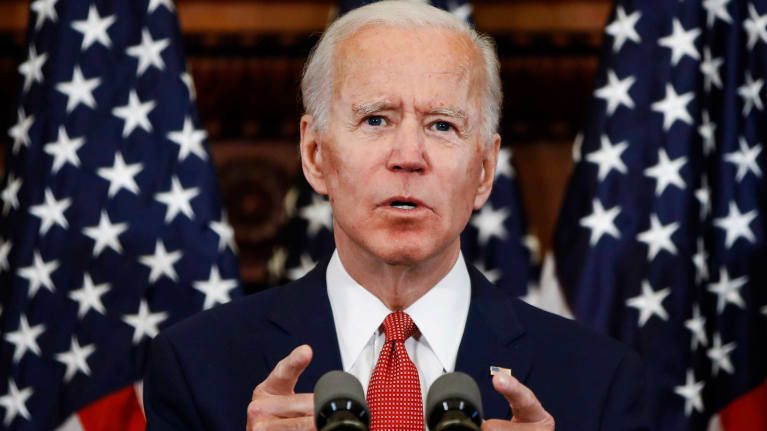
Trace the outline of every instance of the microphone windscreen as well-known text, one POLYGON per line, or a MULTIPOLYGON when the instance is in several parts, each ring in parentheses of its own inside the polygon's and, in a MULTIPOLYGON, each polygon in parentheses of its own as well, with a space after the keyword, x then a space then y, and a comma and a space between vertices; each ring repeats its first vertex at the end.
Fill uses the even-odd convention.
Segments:
POLYGON ((321 408, 326 404, 331 401, 339 399, 348 399, 356 402, 363 406, 367 411, 367 404, 362 386, 358 379, 349 373, 341 371, 332 371, 323 375, 316 383, 314 389, 314 402, 315 416, 319 414, 321 408))
POLYGON ((459 399, 471 403, 477 410, 481 417, 483 414, 480 390, 477 384, 471 376, 461 372, 453 372, 444 374, 435 380, 428 391, 426 405, 426 410, 427 416, 430 416, 436 407, 445 400, 452 399, 459 399))

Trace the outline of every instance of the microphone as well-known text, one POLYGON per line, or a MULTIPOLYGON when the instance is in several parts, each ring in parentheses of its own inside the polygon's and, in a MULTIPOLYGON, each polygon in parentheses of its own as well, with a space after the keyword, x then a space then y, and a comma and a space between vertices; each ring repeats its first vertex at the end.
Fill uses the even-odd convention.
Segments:
POLYGON ((430 431, 480 431, 482 420, 482 408, 481 395, 478 386, 471 376, 461 372, 455 372, 442 375, 432 384, 428 392, 426 404, 427 420, 430 431))
POLYGON ((322 376, 317 382, 314 388, 314 398, 315 420, 316 426, 319 431, 369 431, 369 411, 362 386, 358 380, 351 374, 341 371, 330 371, 322 376))

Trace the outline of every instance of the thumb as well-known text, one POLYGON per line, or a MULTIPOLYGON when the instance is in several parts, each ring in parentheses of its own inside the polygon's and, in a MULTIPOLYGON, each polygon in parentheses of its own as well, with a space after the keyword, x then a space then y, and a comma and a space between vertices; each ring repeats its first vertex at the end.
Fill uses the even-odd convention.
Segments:
POLYGON ((266 379, 256 388, 275 395, 289 395, 293 394, 296 383, 300 375, 306 368, 309 364, 312 358, 312 348, 308 345, 304 344, 295 348, 290 354, 278 362, 278 363, 266 379))

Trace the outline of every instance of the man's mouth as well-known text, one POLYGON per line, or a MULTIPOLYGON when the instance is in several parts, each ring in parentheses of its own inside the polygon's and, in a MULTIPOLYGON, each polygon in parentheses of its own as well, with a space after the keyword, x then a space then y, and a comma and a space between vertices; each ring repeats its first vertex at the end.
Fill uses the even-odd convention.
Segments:
POLYGON ((399 201, 394 201, 390 203, 390 206, 398 209, 407 210, 412 210, 416 208, 418 206, 415 203, 406 201, 401 201, 397 200, 399 201))
POLYGON ((428 206, 418 199, 406 196, 395 196, 381 203, 381 207, 382 206, 399 210, 409 211, 413 211, 421 209, 428 208, 428 206))

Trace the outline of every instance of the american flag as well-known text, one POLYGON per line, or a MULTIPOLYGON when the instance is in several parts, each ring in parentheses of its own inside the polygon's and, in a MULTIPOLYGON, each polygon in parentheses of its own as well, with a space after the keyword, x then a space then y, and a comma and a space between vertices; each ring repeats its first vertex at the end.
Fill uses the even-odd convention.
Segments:
MULTIPOLYGON (((492 281, 500 287, 519 296, 530 294, 529 287, 535 287, 539 270, 537 237, 527 234, 526 225, 516 182, 511 149, 504 147, 500 152, 492 194, 488 202, 473 215, 462 235, 461 242, 465 259, 474 264, 492 281)), ((270 279, 273 284, 278 284, 301 277, 319 261, 330 256, 334 248, 332 229, 332 214, 328 200, 314 193, 302 176, 297 186, 288 192, 285 201, 285 212, 287 219, 277 246, 268 264, 270 279)), ((472 5, 465 1, 431 1, 432 5, 449 11, 464 21, 472 22, 472 5)), ((339 15, 373 1, 341 1, 338 6, 339 15)))
POLYGON ((17 123, 8 130, 13 142, 8 154, 1 197, 0 240, 0 333, 0 428, 19 430, 143 429, 144 422, 135 385, 142 378, 147 342, 164 327, 188 315, 227 301, 239 292, 240 282, 233 232, 222 209, 204 131, 198 126, 192 81, 186 69, 175 8, 172 0, 91 1, 83 0, 33 0, 29 17, 28 56, 18 68, 21 78, 17 123))
POLYGON ((599 70, 589 121, 575 146, 575 164, 554 243, 558 275, 576 318, 633 346, 644 358, 648 368, 649 399, 656 430, 751 429, 767 430, 767 241, 767 192, 765 185, 767 122, 764 100, 767 71, 767 1, 761 0, 618 1, 605 31, 605 54, 599 70))

